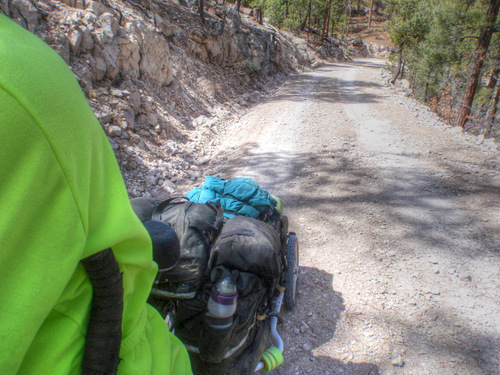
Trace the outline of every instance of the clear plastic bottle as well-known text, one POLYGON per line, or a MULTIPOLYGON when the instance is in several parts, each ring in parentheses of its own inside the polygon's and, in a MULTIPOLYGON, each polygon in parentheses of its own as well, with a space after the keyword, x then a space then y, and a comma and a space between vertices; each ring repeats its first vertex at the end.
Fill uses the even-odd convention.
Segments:
POLYGON ((235 284, 230 277, 225 277, 217 282, 213 288, 207 307, 208 309, 207 318, 208 316, 210 326, 220 329, 226 328, 231 325, 233 320, 232 318, 236 310, 237 302, 237 289, 235 284))

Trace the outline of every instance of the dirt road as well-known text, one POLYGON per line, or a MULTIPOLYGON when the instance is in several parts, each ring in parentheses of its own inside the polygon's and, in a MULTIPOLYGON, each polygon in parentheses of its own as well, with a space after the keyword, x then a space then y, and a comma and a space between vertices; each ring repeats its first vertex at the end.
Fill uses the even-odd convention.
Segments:
POLYGON ((281 330, 285 344, 285 363, 276 374, 500 374, 500 160, 497 148, 439 123, 434 115, 384 82, 384 64, 375 60, 366 60, 347 64, 328 65, 306 74, 297 75, 266 101, 242 117, 225 139, 221 147, 219 171, 226 178, 241 176, 254 178, 263 187, 283 198, 292 229, 298 234, 301 255, 298 305, 293 313, 283 313, 281 330))

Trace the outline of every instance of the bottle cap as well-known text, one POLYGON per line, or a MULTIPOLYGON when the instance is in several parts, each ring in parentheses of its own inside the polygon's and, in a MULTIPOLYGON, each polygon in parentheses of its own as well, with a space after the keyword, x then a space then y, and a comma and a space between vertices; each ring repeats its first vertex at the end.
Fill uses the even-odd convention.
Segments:
POLYGON ((232 296, 238 293, 237 292, 236 286, 233 281, 230 277, 226 277, 218 282, 215 286, 215 288, 216 294, 226 296, 232 296))

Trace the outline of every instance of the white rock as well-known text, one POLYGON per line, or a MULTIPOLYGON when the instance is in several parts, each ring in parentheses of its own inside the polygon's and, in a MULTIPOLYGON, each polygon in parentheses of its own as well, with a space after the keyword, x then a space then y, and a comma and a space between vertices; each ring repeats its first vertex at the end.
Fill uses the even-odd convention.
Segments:
POLYGON ((306 343, 302 345, 302 349, 307 352, 309 352, 314 348, 308 343, 306 343))
POLYGON ((402 357, 403 356, 397 356, 391 360, 391 364, 394 366, 401 367, 403 367, 405 362, 404 361, 402 357))
POLYGON ((123 131, 119 126, 113 125, 108 128, 108 134, 111 136, 116 137, 120 137, 123 133, 123 131))

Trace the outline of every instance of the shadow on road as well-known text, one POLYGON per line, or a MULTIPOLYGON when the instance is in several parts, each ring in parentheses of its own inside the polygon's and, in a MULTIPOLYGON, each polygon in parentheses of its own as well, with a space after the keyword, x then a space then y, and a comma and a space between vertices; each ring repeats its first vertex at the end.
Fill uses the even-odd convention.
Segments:
POLYGON ((286 375, 299 373, 330 374, 374 375, 379 373, 377 365, 370 363, 355 363, 322 356, 321 347, 329 344, 334 338, 338 320, 345 309, 343 298, 339 292, 335 292, 332 287, 333 281, 333 275, 317 268, 301 267, 299 277, 297 306, 293 312, 282 312, 283 323, 278 329, 284 341, 284 353, 285 361, 283 365, 274 372, 278 374, 286 375), (298 366, 305 361, 310 361, 310 367, 306 369, 298 366))
MULTIPOLYGON (((493 203, 500 201, 500 187, 486 176, 480 182, 469 186, 460 177, 444 177, 401 166, 395 168, 405 168, 405 174, 397 173, 391 174, 391 170, 375 170, 365 165, 360 165, 342 148, 331 147, 321 148, 315 153, 254 153, 255 144, 246 144, 238 149, 237 155, 231 160, 225 162, 223 173, 231 178, 237 177, 243 168, 252 172, 249 177, 254 178, 266 188, 282 198, 287 209, 293 210, 307 208, 315 211, 319 220, 327 220, 332 226, 331 230, 336 230, 336 218, 348 212, 354 212, 360 215, 372 215, 374 222, 386 227, 393 225, 405 228, 405 234, 395 240, 409 240, 429 242, 436 248, 455 254, 459 257, 473 257, 479 255, 464 244, 464 248, 458 248, 454 238, 466 229, 470 231, 470 238, 491 236, 496 233, 495 223, 483 222, 478 218, 462 216, 454 205, 447 204, 459 195, 465 197, 488 195, 493 203), (330 186, 335 187, 336 194, 323 191, 330 186), (421 217, 411 214, 417 211, 426 213, 421 217), (475 220, 481 221, 481 228, 474 226, 475 220), (344 205, 343 212, 339 212, 338 205, 344 205), (379 175, 384 172, 383 178, 379 175)), ((500 245, 492 238, 487 249, 478 249, 500 255, 500 245)), ((458 176, 460 176, 460 164, 451 164, 447 167, 458 176)), ((404 249, 410 252, 418 249, 404 249)))
POLYGON ((367 92, 360 91, 360 89, 375 88, 380 88, 384 85, 375 82, 336 78, 337 77, 325 77, 325 72, 328 74, 337 71, 346 71, 346 67, 352 67, 352 65, 361 65, 364 67, 371 67, 375 69, 380 69, 384 66, 367 62, 357 62, 349 65, 335 64, 325 65, 316 71, 298 75, 290 78, 285 86, 275 95, 268 102, 292 101, 299 102, 309 100, 313 100, 330 103, 373 103, 381 101, 383 97, 380 92, 375 94, 367 92))
MULTIPOLYGON (((391 170, 377 170, 368 165, 362 165, 362 160, 351 157, 345 149, 330 146, 318 147, 318 151, 309 153, 276 152, 259 154, 254 152, 256 145, 249 143, 238 149, 237 154, 224 162, 223 177, 234 178, 244 169, 252 172, 247 177, 253 178, 263 187, 282 198, 291 223, 291 229, 297 231, 301 242, 314 252, 316 245, 331 248, 333 263, 335 251, 341 251, 333 241, 344 235, 348 238, 353 230, 350 226, 352 218, 369 218, 370 227, 365 229, 378 245, 384 247, 397 243, 398 261, 391 266, 404 267, 405 257, 426 257, 428 251, 445 254, 457 264, 469 262, 485 256, 500 256, 500 246, 496 238, 496 222, 483 222, 473 209, 464 214, 452 201, 459 195, 468 198, 487 195, 492 203, 500 201, 500 188, 492 179, 485 177, 478 183, 471 184, 458 177, 471 166, 451 162, 447 167, 457 175, 449 177, 402 165, 392 168, 406 168, 405 173, 391 173, 391 170), (301 231, 299 219, 307 212, 312 212, 316 223, 307 223, 312 232, 301 231), (385 232, 384 228, 402 228, 398 232, 388 231, 384 238, 376 237, 385 232), (480 238, 481 242, 475 242, 477 248, 471 248, 469 239, 480 238)), ((342 297, 332 289, 333 275, 315 268, 302 268, 298 311, 303 311, 302 315, 286 314, 284 331, 297 347, 288 356, 287 364, 279 374, 305 373, 294 368, 294 363, 307 356, 317 374, 328 374, 328 368, 342 369, 344 374, 370 374, 377 369, 374 364, 358 363, 346 363, 330 357, 321 357, 321 346, 335 340, 335 334, 338 318, 345 309, 342 297), (315 317, 322 331, 307 331, 308 319, 315 317), (309 347, 313 349, 314 356, 308 352, 309 347)), ((417 351, 424 345, 435 358, 455 358, 458 368, 461 363, 470 368, 492 369, 491 365, 482 361, 493 349, 490 344, 497 338, 484 336, 465 322, 457 330, 457 317, 449 315, 455 310, 439 310, 434 321, 433 312, 423 312, 426 322, 412 320, 398 315, 397 309, 390 308, 375 312, 370 317, 387 326, 387 331, 398 330, 406 334, 402 339, 417 351), (441 325, 439 329, 422 334, 422 323, 432 327, 441 325)), ((374 262, 379 262, 374 253, 366 255, 374 262)))

